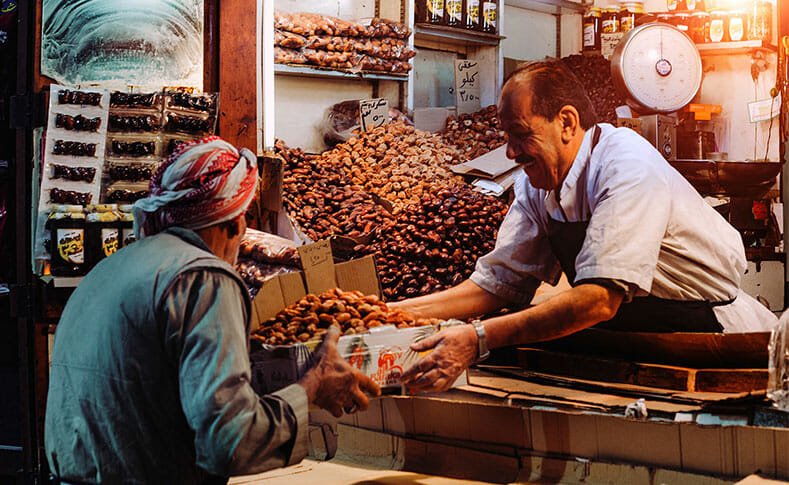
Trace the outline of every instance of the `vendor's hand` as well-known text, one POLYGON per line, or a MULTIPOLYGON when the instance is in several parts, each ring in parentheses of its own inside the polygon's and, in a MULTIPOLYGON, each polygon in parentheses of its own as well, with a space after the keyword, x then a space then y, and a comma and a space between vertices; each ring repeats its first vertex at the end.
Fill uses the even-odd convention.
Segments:
POLYGON ((340 332, 334 326, 330 328, 317 352, 318 361, 314 368, 309 370, 299 382, 307 392, 309 401, 330 412, 336 417, 340 417, 345 409, 348 413, 367 409, 369 402, 368 396, 380 396, 380 388, 371 379, 349 365, 339 354, 336 347, 340 332))
POLYGON ((435 349, 405 372, 403 376, 403 380, 410 392, 438 392, 446 390, 453 384, 460 374, 468 368, 476 359, 478 348, 477 333, 472 325, 464 325, 445 329, 434 335, 411 345, 412 350, 422 352, 431 349, 435 349))

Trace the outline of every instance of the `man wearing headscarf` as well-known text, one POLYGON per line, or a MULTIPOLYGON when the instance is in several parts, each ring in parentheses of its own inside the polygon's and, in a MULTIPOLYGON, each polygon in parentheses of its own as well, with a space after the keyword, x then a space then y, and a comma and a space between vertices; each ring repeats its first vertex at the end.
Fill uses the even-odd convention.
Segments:
POLYGON ((217 137, 210 137, 182 146, 162 164, 150 183, 150 195, 134 205, 136 242, 102 261, 85 277, 66 305, 57 329, 52 358, 45 431, 46 452, 51 471, 64 483, 224 483, 229 475, 254 473, 299 462, 306 454, 308 403, 312 402, 339 416, 343 407, 366 408, 369 394, 380 392, 375 384, 341 359, 336 349, 337 331, 330 331, 318 353, 318 364, 297 383, 265 396, 258 396, 251 387, 248 348, 250 301, 242 281, 232 268, 245 227, 244 213, 254 196, 257 179, 256 157, 246 149, 239 150, 217 137))

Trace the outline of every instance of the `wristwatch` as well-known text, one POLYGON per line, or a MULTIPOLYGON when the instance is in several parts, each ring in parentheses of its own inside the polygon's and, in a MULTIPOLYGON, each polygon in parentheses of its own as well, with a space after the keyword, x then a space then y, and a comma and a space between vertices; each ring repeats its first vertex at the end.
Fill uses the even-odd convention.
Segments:
POLYGON ((471 322, 475 329, 478 339, 478 357, 476 362, 481 362, 485 360, 489 357, 490 353, 487 345, 485 328, 480 320, 475 320, 471 322))

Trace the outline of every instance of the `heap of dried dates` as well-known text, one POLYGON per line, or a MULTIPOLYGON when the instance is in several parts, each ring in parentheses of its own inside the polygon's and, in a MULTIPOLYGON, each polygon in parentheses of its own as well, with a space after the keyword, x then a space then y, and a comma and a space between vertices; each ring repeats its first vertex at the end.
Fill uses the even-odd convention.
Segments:
POLYGON ((434 292, 454 285, 471 275, 477 258, 493 249, 498 228, 508 207, 498 199, 475 192, 447 170, 447 166, 456 162, 456 150, 438 137, 397 123, 361 135, 320 156, 309 156, 280 142, 276 148, 285 161, 284 201, 287 211, 306 235, 315 240, 337 235, 350 237, 358 243, 345 257, 354 258, 374 254, 386 299, 392 301, 434 292))
POLYGON ((337 289, 333 289, 318 295, 308 295, 279 312, 275 317, 261 324, 260 328, 252 335, 252 339, 264 344, 273 345, 286 345, 313 340, 325 333, 330 326, 337 326, 344 335, 365 333, 371 328, 383 325, 394 325, 399 328, 432 325, 440 322, 436 319, 418 319, 401 310, 391 309, 375 295, 365 295, 357 290, 348 292, 337 289))
POLYGON ((561 59, 565 66, 571 70, 579 80, 585 89, 594 107, 598 117, 598 122, 615 123, 617 118, 615 111, 616 107, 624 105, 625 101, 615 88, 612 81, 610 61, 601 56, 573 55, 561 59))
POLYGON ((459 152, 459 158, 463 161, 472 160, 501 146, 507 142, 506 133, 502 130, 498 116, 498 110, 496 105, 492 105, 474 113, 462 114, 457 117, 453 116, 448 117, 445 127, 441 134, 446 143, 455 145, 459 152))

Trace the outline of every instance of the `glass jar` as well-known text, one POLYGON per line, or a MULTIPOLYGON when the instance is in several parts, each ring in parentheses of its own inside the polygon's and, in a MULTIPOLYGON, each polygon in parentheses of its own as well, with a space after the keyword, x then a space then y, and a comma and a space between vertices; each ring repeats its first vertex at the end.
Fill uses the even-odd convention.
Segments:
POLYGON ((667 0, 667 10, 671 12, 678 11, 682 11, 687 10, 687 5, 686 0, 667 0))
POLYGON ((615 33, 620 31, 619 10, 614 7, 606 8, 603 12, 601 26, 601 33, 615 33))
POLYGON ((748 39, 753 40, 761 40, 767 43, 772 42, 772 25, 773 5, 770 1, 762 0, 754 0, 752 7, 749 13, 748 26, 748 39))
POLYGON ((672 24, 672 20, 673 14, 671 13, 658 13, 656 17, 657 21, 663 23, 672 24))
POLYGON ((444 24, 444 0, 416 0, 416 15, 417 19, 416 22, 421 23, 444 24))
POLYGON ((711 12, 710 20, 709 35, 710 42, 715 43, 724 42, 728 41, 728 12, 720 10, 711 12))
POLYGON ((747 21, 747 17, 744 11, 738 11, 731 11, 729 18, 729 25, 728 30, 729 36, 729 40, 733 42, 745 40, 745 35, 748 30, 747 21))
POLYGON ((465 8, 464 27, 468 30, 480 30, 480 0, 465 0, 465 8))
POLYGON ((133 212, 133 205, 119 205, 120 215, 120 221, 121 237, 120 241, 122 248, 136 241, 133 229, 134 221, 133 212))
POLYGON ((679 30, 689 35, 690 25, 690 14, 686 12, 678 12, 672 15, 672 24, 679 30))
POLYGON ((698 11, 705 11, 705 5, 704 0, 686 0, 686 11, 692 13, 698 11))
POLYGON ((463 24, 463 0, 445 0, 444 11, 444 21, 445 25, 453 27, 461 27, 463 24))
POLYGON ((118 250, 120 245, 121 232, 117 205, 109 204, 104 205, 88 207, 85 248, 89 267, 92 267, 106 257, 110 256, 118 250))
POLYGON ((80 276, 87 273, 88 265, 86 260, 85 241, 85 217, 81 206, 59 206, 50 214, 45 226, 50 232, 50 242, 51 274, 57 276, 80 276))
POLYGON ((482 31, 495 34, 497 32, 498 6, 497 2, 493 1, 482 1, 482 31))
POLYGON ((622 4, 620 11, 620 32, 627 32, 635 28, 638 19, 646 13, 642 2, 627 2, 622 4))
POLYGON ((583 21, 583 51, 592 51, 600 49, 600 34, 602 9, 597 7, 592 7, 585 13, 583 21))
POLYGON ((709 42, 710 13, 704 12, 695 12, 691 14, 690 23, 690 29, 689 34, 695 43, 700 44, 709 42))

